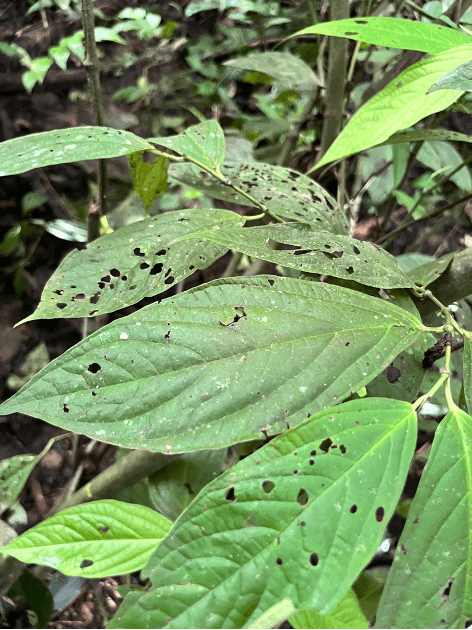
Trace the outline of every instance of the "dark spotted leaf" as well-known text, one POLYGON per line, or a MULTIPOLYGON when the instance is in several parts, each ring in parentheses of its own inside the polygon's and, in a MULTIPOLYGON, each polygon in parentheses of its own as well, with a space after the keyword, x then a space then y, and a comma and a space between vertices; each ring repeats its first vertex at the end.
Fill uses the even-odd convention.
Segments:
POLYGON ((409 509, 407 521, 396 550, 393 565, 389 573, 376 618, 376 628, 463 628, 468 626, 472 617, 472 546, 470 533, 472 529, 472 417, 456 407, 441 422, 436 432, 431 451, 417 491, 409 509))
POLYGON ((0 406, 0 413, 23 412, 75 432, 127 447, 172 452, 217 448, 279 432, 306 419, 308 415, 344 399, 367 384, 401 352, 422 336, 422 324, 418 318, 386 301, 332 285, 287 278, 261 276, 250 279, 236 278, 213 282, 152 305, 103 327, 53 361, 30 380, 24 388, 0 406))
POLYGON ((171 521, 149 508, 138 505, 133 505, 113 500, 101 500, 78 505, 64 510, 35 526, 16 538, 7 546, 2 548, 2 553, 27 563, 41 564, 55 568, 65 574, 92 578, 133 572, 142 569, 155 549, 171 528, 171 521))
POLYGON ((120 130, 104 127, 78 127, 74 128, 37 133, 16 138, 0 143, 0 176, 11 175, 25 172, 35 168, 51 165, 86 160, 111 158, 130 154, 137 151, 147 150, 153 148, 148 142, 128 131, 120 130))
POLYGON ((112 627, 195 628, 246 628, 265 611, 284 598, 289 598, 297 609, 305 605, 327 615, 343 597, 359 573, 375 553, 402 491, 415 446, 416 436, 416 418, 412 404, 384 399, 368 399, 348 402, 322 411, 255 452, 207 486, 176 522, 172 530, 150 559, 144 573, 152 582, 152 589, 112 621, 112 627))
POLYGON ((91 316, 111 312, 137 302, 144 297, 156 295, 168 289, 197 270, 206 268, 227 251, 226 247, 201 240, 178 242, 179 237, 192 231, 212 228, 216 224, 222 225, 227 222, 236 225, 243 223, 243 219, 234 213, 224 210, 210 209, 202 210, 190 209, 166 213, 128 225, 89 244, 86 249, 73 251, 64 260, 47 283, 36 311, 23 321, 46 318, 91 316))
POLYGON ((411 287, 412 283, 393 256, 369 242, 362 242, 347 236, 331 234, 327 232, 315 232, 305 226, 292 224, 279 224, 247 228, 227 226, 216 226, 213 230, 186 235, 182 238, 198 238, 207 239, 257 258, 268 261, 306 273, 322 274, 353 281, 363 284, 387 289, 411 287), (280 249, 289 245, 292 249, 280 249))
MULTIPOLYGON (((348 230, 347 221, 343 211, 332 196, 313 180, 291 169, 260 163, 225 162, 221 169, 226 180, 263 204, 274 214, 306 224, 318 230, 323 230, 337 234, 345 234, 348 230)), ((207 196, 243 205, 257 207, 250 200, 238 193, 229 185, 218 181, 192 164, 173 164, 169 169, 169 176, 186 185, 204 192, 207 196)))
POLYGON ((446 26, 404 19, 389 17, 375 16, 332 21, 314 25, 297 32, 292 37, 303 35, 318 34, 349 38, 353 40, 376 45, 401 49, 422 51, 432 54, 441 52, 470 42, 470 38, 467 34, 446 26))
POLYGON ((150 138, 148 142, 168 148, 182 156, 189 157, 206 166, 212 168, 219 168, 225 157, 225 140, 223 132, 219 124, 214 120, 209 120, 188 128, 181 134, 174 136, 150 138))

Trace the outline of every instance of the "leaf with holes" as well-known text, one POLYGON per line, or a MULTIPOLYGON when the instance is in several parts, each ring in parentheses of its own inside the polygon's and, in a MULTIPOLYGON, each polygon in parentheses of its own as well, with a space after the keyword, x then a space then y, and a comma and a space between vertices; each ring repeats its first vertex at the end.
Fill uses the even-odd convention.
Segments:
POLYGON ((241 225, 244 219, 229 211, 214 209, 189 209, 166 213, 128 225, 89 244, 86 249, 73 251, 64 260, 47 283, 36 311, 20 323, 34 319, 68 317, 86 317, 111 312, 137 302, 143 298, 161 293, 199 269, 204 269, 227 252, 227 247, 201 240, 180 242, 179 237, 192 231, 206 229, 229 222, 233 225, 241 225))
POLYGON ((182 156, 190 158, 206 166, 217 170, 225 158, 225 140, 223 132, 219 124, 214 120, 209 120, 188 128, 181 134, 175 136, 165 137, 158 137, 147 139, 150 143, 168 148, 182 156))
POLYGON ((335 160, 342 159, 385 141, 394 133, 407 128, 429 115, 447 108, 460 97, 460 92, 453 90, 445 90, 425 95, 429 87, 439 78, 465 61, 469 60, 472 53, 472 44, 466 44, 443 52, 422 60, 406 69, 358 110, 334 141, 322 158, 314 168, 318 168, 335 160))
POLYGON ((136 152, 128 156, 128 162, 133 182, 134 189, 138 193, 142 200, 147 211, 155 198, 164 192, 168 186, 167 175, 168 163, 168 159, 157 155, 152 163, 144 162, 142 158, 144 152, 136 152))
POLYGON ((393 256, 369 242, 362 242, 347 236, 331 234, 327 232, 315 232, 305 226, 291 224, 260 226, 249 228, 226 226, 216 226, 211 232, 208 230, 182 236, 183 240, 196 238, 209 240, 239 251, 250 256, 265 260, 306 273, 322 274, 353 281, 363 284, 387 289, 411 287, 412 283, 393 256), (281 249, 282 246, 289 246, 296 249, 281 249))
POLYGON ((394 561, 389 573, 376 618, 376 628, 468 628, 468 619, 472 618, 472 545, 470 533, 472 529, 472 417, 457 408, 447 414, 437 429, 429 458, 417 491, 409 509, 407 521, 396 550, 394 561))
POLYGON ((113 500, 102 500, 87 503, 69 508, 47 519, 16 538, 8 545, 2 548, 2 553, 27 563, 41 564, 52 567, 67 575, 94 578, 129 573, 142 569, 155 549, 171 528, 172 522, 153 510, 137 505, 132 505, 113 500))
POLYGON ((421 337, 423 326, 418 318, 384 300, 332 285, 287 278, 261 276, 250 279, 230 279, 212 282, 152 305, 103 327, 53 361, 16 394, 0 406, 0 413, 24 412, 72 431, 126 447, 171 452, 216 448, 280 432, 324 407, 340 401, 366 385, 402 351, 421 337))
MULTIPOLYGON (((343 211, 331 195, 318 184, 306 176, 293 170, 268 164, 225 162, 221 170, 226 180, 263 204, 274 214, 306 224, 318 230, 325 230, 332 233, 346 234, 348 230, 347 221, 343 211)), ((207 196, 243 205, 257 207, 254 203, 235 191, 230 185, 219 182, 192 164, 173 164, 169 170, 169 176, 183 184, 204 192, 207 196)))
POLYGON ((104 127, 78 127, 74 128, 37 133, 16 138, 0 143, 0 176, 19 174, 35 168, 84 160, 111 158, 130 154, 137 151, 148 150, 154 148, 148 142, 128 131, 120 130, 104 127))
POLYGON ((383 397, 410 402, 413 402, 417 397, 420 391, 425 375, 425 370, 422 365, 426 344, 416 344, 412 347, 408 348, 403 351, 372 381, 367 386, 367 394, 371 397, 383 397))
POLYGON ((274 79, 281 89, 301 91, 311 91, 322 84, 311 68, 303 60, 296 56, 286 52, 262 52, 224 62, 224 65, 236 69, 253 71, 265 74, 274 79))
POLYGON ((145 594, 121 617, 119 612, 110 627, 239 628, 250 623, 283 598, 289 598, 297 609, 306 606, 328 614, 343 597, 359 573, 375 553, 402 491, 416 442, 416 418, 412 404, 384 399, 368 399, 348 402, 322 411, 296 428, 288 431, 240 462, 205 488, 176 522, 172 530, 150 559, 144 573, 152 582, 152 590, 145 594))
POLYGON ((438 53, 470 42, 470 37, 458 30, 441 25, 389 17, 361 17, 316 24, 295 33, 292 37, 303 35, 317 34, 348 38, 360 42, 393 48, 420 51, 432 54, 438 53))

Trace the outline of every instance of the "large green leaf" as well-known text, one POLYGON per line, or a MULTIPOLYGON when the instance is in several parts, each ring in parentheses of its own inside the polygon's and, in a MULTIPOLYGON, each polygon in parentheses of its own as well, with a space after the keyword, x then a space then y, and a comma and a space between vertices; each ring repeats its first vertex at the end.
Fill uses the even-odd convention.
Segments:
POLYGON ((225 140, 223 132, 219 124, 214 120, 209 120, 188 128, 181 134, 175 136, 150 138, 148 142, 169 148, 175 152, 185 157, 189 157, 210 168, 218 168, 224 160, 225 154, 225 140))
POLYGON ((170 452, 215 448, 280 432, 322 408, 342 400, 368 383, 402 351, 421 336, 422 324, 415 316, 383 300, 331 285, 287 278, 261 276, 250 279, 236 278, 213 282, 152 305, 103 327, 53 361, 16 394, 0 406, 0 413, 23 412, 76 432, 128 447, 170 452))
POLYGON ((2 553, 16 558, 26 563, 41 564, 55 568, 65 574, 86 577, 105 577, 137 571, 144 567, 152 553, 171 528, 172 522, 151 509, 141 506, 128 504, 113 500, 102 500, 87 503, 69 508, 47 519, 16 538, 8 546, 0 548, 2 553))
POLYGON ((472 345, 471 341, 468 337, 464 337, 463 362, 463 382, 464 394, 467 406, 469 413, 472 413, 472 345))
POLYGON ((189 209, 166 213, 128 225, 91 243, 83 250, 74 250, 62 262, 47 283, 36 311, 23 321, 46 318, 73 317, 87 317, 114 311, 137 302, 143 298, 161 293, 199 269, 204 269, 227 252, 226 247, 202 240, 181 242, 177 239, 183 235, 229 222, 233 225, 242 225, 244 219, 229 211, 214 209, 189 209))
POLYGON ((384 399, 365 399, 326 409, 257 451, 206 487, 176 522, 168 536, 150 559, 144 575, 152 580, 152 588, 121 616, 115 618, 111 627, 222 628, 247 627, 265 611, 284 598, 289 598, 296 608, 307 606, 328 614, 343 597, 358 574, 375 552, 402 490, 416 442, 416 419, 412 404, 384 399))
POLYGON ((148 142, 128 131, 120 130, 104 127, 76 127, 76 128, 57 130, 32 134, 16 138, 0 143, 0 176, 19 174, 39 167, 85 160, 111 158, 130 154, 137 151, 147 150, 153 148, 148 142))
POLYGON ((230 184, 232 184, 262 203, 274 214, 307 224, 316 229, 345 235, 348 231, 348 224, 343 211, 331 195, 310 178, 291 169, 260 163, 225 162, 221 170, 228 183, 224 184, 218 181, 192 164, 173 164, 169 170, 169 175, 183 184, 204 192, 207 196, 243 205, 256 207, 254 203, 235 191, 230 184))
POLYGON ((468 619, 472 618, 472 442, 472 418, 464 412, 456 408, 443 419, 436 432, 431 452, 417 491, 409 510, 407 521, 398 545, 377 614, 376 628, 468 628, 468 619))
POLYGON ((305 90, 310 91, 321 85, 320 81, 316 76, 312 69, 303 60, 296 56, 286 52, 264 52, 225 61, 224 65, 238 69, 256 71, 267 75, 274 78, 281 88, 301 91, 305 90))
POLYGON ((411 126, 423 118, 446 108, 459 98, 460 94, 457 90, 445 90, 425 95, 428 88, 439 78, 462 63, 469 60, 472 53, 472 44, 467 44, 435 55, 427 59, 421 60, 404 71, 358 110, 335 140, 321 160, 316 164, 316 168, 328 163, 354 154, 383 142, 396 132, 411 126))
POLYGON ((306 226, 290 224, 278 224, 248 228, 216 226, 213 229, 183 236, 183 240, 197 238, 212 241, 254 257, 307 273, 322 274, 353 281, 370 286, 380 287, 386 289, 412 287, 412 283, 393 256, 369 242, 362 242, 347 236, 331 234, 327 232, 315 232, 306 226), (295 248, 290 250, 279 249, 283 246, 290 246, 295 248))
POLYGON ((310 34, 318 34, 349 38, 353 40, 375 45, 410 50, 414 50, 434 54, 469 43, 471 41, 469 36, 462 32, 445 26, 390 17, 363 17, 335 21, 318 24, 306 28, 295 33, 292 37, 310 34))

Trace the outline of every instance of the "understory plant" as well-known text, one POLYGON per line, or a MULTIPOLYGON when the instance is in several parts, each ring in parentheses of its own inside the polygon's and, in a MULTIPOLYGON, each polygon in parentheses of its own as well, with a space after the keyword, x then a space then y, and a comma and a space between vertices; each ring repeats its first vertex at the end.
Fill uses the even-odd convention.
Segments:
MULTIPOLYGON (((85 127, 34 134, 0 143, 0 175, 9 175, 52 164, 127 155, 135 189, 146 207, 174 181, 200 191, 216 202, 212 208, 169 211, 123 227, 68 255, 47 283, 37 310, 26 320, 107 314, 168 290, 231 251, 233 258, 222 278, 163 299, 98 329, 41 370, 18 392, 0 406, 1 414, 26 413, 78 434, 133 450, 73 496, 62 511, 16 538, 1 550, 7 558, 54 567, 69 576, 100 577, 140 571, 148 586, 128 593, 109 628, 265 628, 289 618, 294 627, 366 627, 374 617, 377 628, 468 628, 472 618, 472 416, 471 313, 466 298, 472 291, 470 250, 406 268, 380 246, 352 238, 346 209, 309 176, 283 166, 225 159, 225 136, 218 122, 209 119, 174 136, 143 139, 129 132, 102 127, 85 127), (418 418, 435 436, 418 488, 412 502, 401 500, 411 461, 417 462, 418 418), (387 525, 395 512, 407 517, 385 585, 380 574, 363 570, 379 549, 388 550, 387 525), (238 254, 277 265, 272 275, 236 276, 238 254), (425 421, 424 405, 445 400, 441 423, 425 421), (132 503, 132 494, 145 493, 155 510, 132 503), (140 480, 127 492, 128 502, 106 498, 140 480), (236 203, 241 213, 219 207, 218 200, 236 203), (462 386, 452 379, 453 371, 462 370, 462 386), (144 153, 154 154, 154 162, 143 161, 144 153), (462 358, 450 348, 463 345, 462 358)), ((451 106, 467 88, 454 82, 466 74, 472 50, 469 36, 453 28, 390 18, 362 18, 318 25, 301 32, 347 37, 366 43, 427 52, 430 56, 407 69, 357 111, 315 167, 380 145, 430 140, 470 142, 469 136, 436 129, 411 128, 421 119, 451 106)), ((267 53, 275 74, 294 61, 289 53, 267 53)), ((36 460, 16 466, 26 476, 36 460)))

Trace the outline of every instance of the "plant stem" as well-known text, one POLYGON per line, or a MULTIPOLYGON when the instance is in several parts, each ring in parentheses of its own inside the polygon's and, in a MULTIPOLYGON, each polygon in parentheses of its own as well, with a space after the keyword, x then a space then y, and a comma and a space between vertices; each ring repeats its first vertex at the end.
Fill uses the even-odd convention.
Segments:
MULTIPOLYGON (((346 78, 347 48, 349 42, 344 38, 330 37, 328 47, 328 72, 326 90, 326 101, 325 118, 322 131, 320 158, 325 153, 338 134, 341 127, 341 123, 344 110, 344 97, 346 78)), ((349 18, 349 0, 330 0, 330 17, 331 21, 349 18)))
MULTIPOLYGON (((82 0, 82 19, 84 31, 85 45, 85 55, 84 66, 88 74, 89 82, 97 126, 103 126, 103 106, 100 82, 100 69, 94 33, 95 28, 93 8, 93 0, 82 0)), ((100 196, 98 208, 91 206, 89 211, 88 222, 88 242, 91 242, 100 236, 100 216, 106 214, 107 210, 107 165, 106 160, 99 160, 99 172, 98 176, 100 196)))

